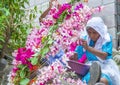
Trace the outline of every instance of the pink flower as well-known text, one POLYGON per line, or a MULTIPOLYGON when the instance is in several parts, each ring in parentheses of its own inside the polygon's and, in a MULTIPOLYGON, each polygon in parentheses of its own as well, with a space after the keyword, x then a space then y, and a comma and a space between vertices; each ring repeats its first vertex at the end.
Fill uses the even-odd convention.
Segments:
POLYGON ((16 50, 12 53, 12 57, 13 55, 15 57, 17 54, 17 50, 16 50))
POLYGON ((21 61, 17 61, 16 59, 13 59, 12 64, 15 66, 19 65, 20 63, 21 65, 21 61))
POLYGON ((56 9, 54 8, 52 8, 49 13, 51 15, 55 13, 56 11, 56 9))
POLYGON ((18 55, 17 53, 16 59, 17 61, 21 61, 23 65, 24 64, 28 64, 29 61, 27 59, 31 58, 34 53, 34 52, 31 51, 31 49, 21 48, 18 49, 18 55))
POLYGON ((41 83, 38 85, 46 85, 42 83, 41 83))
POLYGON ((75 49, 77 45, 77 43, 76 42, 72 42, 70 45, 70 51, 75 51, 75 49))
POLYGON ((54 20, 55 19, 58 19, 59 17, 63 12, 64 11, 68 9, 69 9, 70 12, 71 5, 69 4, 63 4, 60 8, 58 12, 53 15, 54 20))
POLYGON ((20 70, 16 67, 15 67, 11 70, 15 73, 18 71, 16 70, 20 70))
POLYGON ((71 15, 72 14, 68 14, 66 17, 66 21, 68 19, 70 19, 71 15))
POLYGON ((58 19, 59 17, 59 13, 55 13, 53 16, 54 19, 58 19))

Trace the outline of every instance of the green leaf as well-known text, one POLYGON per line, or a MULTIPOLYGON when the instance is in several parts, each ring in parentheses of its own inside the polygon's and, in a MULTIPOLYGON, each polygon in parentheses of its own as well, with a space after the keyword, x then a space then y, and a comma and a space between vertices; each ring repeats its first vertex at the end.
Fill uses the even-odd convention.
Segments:
POLYGON ((46 45, 43 49, 42 48, 40 53, 43 58, 45 54, 49 51, 49 47, 47 46, 46 45))
POLYGON ((56 25, 50 27, 50 32, 54 32, 58 27, 57 23, 56 25))
POLYGON ((76 0, 71 0, 70 4, 73 4, 75 1, 76 0))
POLYGON ((24 66, 20 72, 20 76, 21 78, 25 78, 26 74, 26 70, 27 66, 24 66))
POLYGON ((32 20, 33 16, 33 14, 30 14, 29 19, 32 20))
POLYGON ((35 16, 37 15, 33 14, 33 18, 37 17, 35 16))
POLYGON ((21 69, 22 68, 25 66, 21 64, 17 66, 17 67, 21 69))
POLYGON ((77 0, 77 2, 80 2, 80 0, 77 0))
POLYGON ((28 0, 24 0, 27 5, 29 5, 29 1, 28 0))
POLYGON ((10 15, 10 14, 9 10, 5 8, 4 11, 5 9, 5 14, 6 16, 10 15))
POLYGON ((70 4, 74 4, 76 2, 74 1, 80 2, 80 0, 71 0, 70 4))
POLYGON ((65 18, 67 14, 67 11, 64 11, 57 20, 57 23, 60 24, 62 23, 65 18))
POLYGON ((40 53, 38 52, 33 55, 34 56, 36 57, 40 55, 40 53))
POLYGON ((0 50, 2 47, 2 45, 0 45, 0 50))
POLYGON ((53 39, 50 37, 49 36, 48 43, 46 43, 51 45, 53 43, 53 39))
POLYGON ((43 13, 40 9, 39 13, 42 14, 43 13))
MULTIPOLYGON (((4 30, 6 26, 5 24, 1 22, 0 25, 1 28, 0 29, 4 30)), ((0 21, 2 21, 1 19, 0 21)))
POLYGON ((30 59, 32 64, 32 65, 36 65, 38 62, 38 58, 36 57, 34 57, 30 59))
POLYGON ((23 78, 25 77, 26 73, 23 69, 20 73, 20 77, 23 78))
POLYGON ((5 42, 4 37, 2 36, 0 36, 0 41, 5 42))
POLYGON ((21 5, 24 9, 25 7, 24 2, 21 2, 21 5))
POLYGON ((36 13, 37 11, 37 6, 34 6, 34 9, 36 13))
POLYGON ((48 40, 48 36, 44 37, 43 37, 41 42, 44 43, 48 40))
POLYGON ((30 80, 28 78, 24 78, 26 79, 22 79, 20 82, 20 85, 27 85, 28 84, 30 80))
POLYGON ((32 28, 33 27, 31 22, 30 24, 30 28, 32 28))

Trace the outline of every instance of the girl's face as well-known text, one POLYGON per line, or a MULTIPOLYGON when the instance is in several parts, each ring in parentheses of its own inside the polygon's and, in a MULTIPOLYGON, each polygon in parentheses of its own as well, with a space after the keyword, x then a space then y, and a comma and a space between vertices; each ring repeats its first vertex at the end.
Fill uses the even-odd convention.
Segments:
POLYGON ((89 36, 93 41, 97 41, 100 36, 100 34, 92 28, 90 26, 87 30, 87 32, 89 36))

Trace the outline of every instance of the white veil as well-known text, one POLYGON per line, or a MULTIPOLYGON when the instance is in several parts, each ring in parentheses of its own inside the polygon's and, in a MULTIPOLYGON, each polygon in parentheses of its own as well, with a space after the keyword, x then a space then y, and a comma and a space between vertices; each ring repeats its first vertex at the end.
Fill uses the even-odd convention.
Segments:
MULTIPOLYGON (((97 41, 94 48, 98 50, 101 50, 102 51, 102 45, 105 44, 105 43, 110 41, 110 36, 107 30, 107 26, 104 24, 104 22, 101 17, 94 17, 90 19, 89 21, 87 22, 86 29, 87 29, 87 27, 92 27, 94 30, 97 31, 100 35, 99 39, 97 41)), ((88 44, 90 42, 90 37, 89 36, 87 36, 87 41, 88 41, 88 44)), ((99 57, 97 57, 100 61, 103 61, 99 57)), ((88 29, 89 29, 89 28, 88 29)))

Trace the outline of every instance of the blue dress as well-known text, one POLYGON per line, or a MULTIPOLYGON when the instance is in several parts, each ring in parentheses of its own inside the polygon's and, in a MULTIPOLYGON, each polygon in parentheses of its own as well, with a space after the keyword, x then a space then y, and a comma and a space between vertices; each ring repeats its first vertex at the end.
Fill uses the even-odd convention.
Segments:
MULTIPOLYGON (((102 51, 108 53, 108 57, 107 55, 106 60, 103 61, 105 62, 100 62, 99 60, 95 55, 88 51, 87 50, 85 51, 82 46, 77 46, 75 50, 78 54, 78 59, 80 59, 81 58, 83 53, 85 52, 87 57, 88 62, 86 63, 92 64, 92 61, 99 61, 100 65, 101 65, 101 69, 102 73, 101 78, 104 78, 108 80, 109 85, 120 85, 120 83, 119 78, 120 80, 119 72, 118 68, 115 62, 113 61, 112 56, 112 41, 105 43, 102 47, 102 51)), ((83 79, 83 82, 89 83, 88 82, 90 78, 90 73, 89 72, 83 77, 82 81, 83 79)), ((94 41, 90 40, 89 46, 93 47, 94 45, 94 41)))

